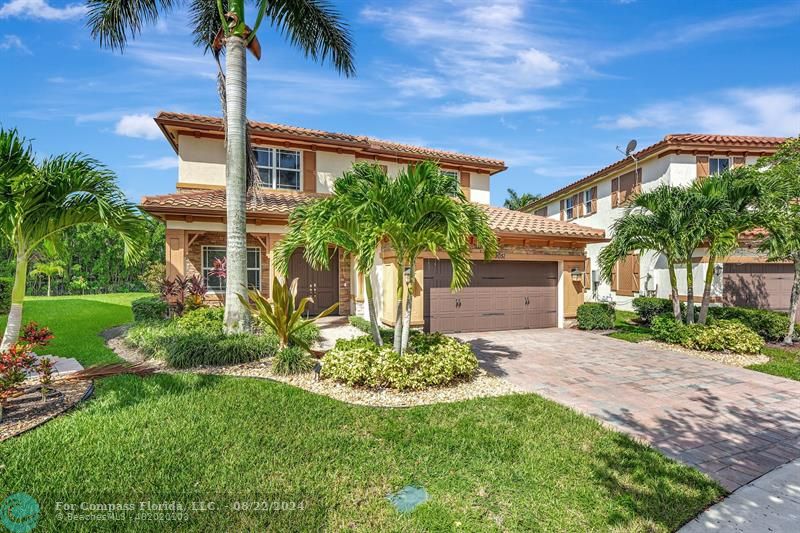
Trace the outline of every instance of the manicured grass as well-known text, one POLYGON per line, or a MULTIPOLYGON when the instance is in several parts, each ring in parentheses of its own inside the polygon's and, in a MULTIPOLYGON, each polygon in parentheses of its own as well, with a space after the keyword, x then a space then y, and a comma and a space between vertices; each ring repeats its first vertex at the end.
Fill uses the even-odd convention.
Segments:
POLYGON ((636 313, 630 311, 616 310, 615 321, 615 327, 616 331, 608 335, 611 337, 630 342, 637 343, 646 340, 650 340, 653 338, 649 327, 639 325, 635 323, 636 313))
MULTIPOLYGON (((57 521, 54 502, 218 501, 215 511, 190 512, 186 530, 308 530, 421 531, 426 530, 671 531, 723 494, 722 489, 705 476, 557 404, 530 394, 407 409, 380 409, 356 407, 281 384, 266 381, 172 373, 143 379, 126 376, 99 381, 95 398, 77 410, 27 434, 0 444, 0 495, 22 490, 37 498, 42 509, 41 531, 76 528, 97 529, 97 523, 66 524, 57 521), (423 485, 431 500, 409 515, 398 514, 384 496, 408 484, 423 485), (230 505, 237 501, 302 501, 303 511, 235 511, 230 505)), ((93 346, 98 331, 129 315, 109 309, 105 299, 84 299, 81 321, 57 331, 62 337, 60 355, 69 347, 93 346)), ((74 308, 69 299, 53 299, 27 307, 31 317, 44 324, 74 308)), ((164 530, 165 522, 129 521, 101 524, 115 530, 164 530)), ((113 360, 101 343, 91 357, 96 360, 113 360)))
POLYGON ((800 381, 800 351, 783 349, 776 347, 764 347, 761 352, 770 357, 770 361, 762 364, 752 365, 746 368, 758 371, 795 380, 800 381))

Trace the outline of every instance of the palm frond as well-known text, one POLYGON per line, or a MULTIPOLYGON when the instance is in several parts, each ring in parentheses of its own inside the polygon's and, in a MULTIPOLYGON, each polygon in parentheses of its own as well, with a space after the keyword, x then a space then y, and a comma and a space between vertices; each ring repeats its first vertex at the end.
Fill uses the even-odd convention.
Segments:
POLYGON ((134 38, 140 34, 145 26, 157 22, 160 15, 170 12, 175 4, 175 0, 87 0, 87 25, 91 32, 92 37, 99 40, 100 44, 115 49, 123 50, 127 45, 128 39, 134 38))

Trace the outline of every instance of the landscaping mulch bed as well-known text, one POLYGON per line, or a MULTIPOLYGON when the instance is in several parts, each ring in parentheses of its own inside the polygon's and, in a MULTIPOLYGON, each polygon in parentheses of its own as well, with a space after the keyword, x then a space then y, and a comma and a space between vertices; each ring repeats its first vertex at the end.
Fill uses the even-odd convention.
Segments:
POLYGON ((34 428, 65 412, 90 396, 93 389, 92 381, 82 380, 71 380, 69 381, 58 381, 48 387, 55 390, 49 390, 46 397, 46 401, 42 401, 42 396, 38 385, 30 384, 22 395, 7 400, 4 407, 2 420, 0 424, 0 442, 4 440, 34 428))
POLYGON ((502 396, 521 392, 516 386, 501 378, 491 375, 480 369, 472 380, 445 387, 440 387, 417 391, 402 392, 389 389, 376 390, 352 387, 329 380, 318 380, 313 372, 289 376, 278 375, 272 372, 271 358, 240 365, 226 366, 200 367, 189 370, 179 370, 169 369, 163 361, 148 359, 137 350, 126 345, 121 337, 109 339, 107 345, 121 357, 132 363, 147 361, 158 367, 160 372, 184 372, 268 379, 292 385, 314 393, 327 396, 346 403, 378 407, 405 407, 455 402, 474 398, 502 396))
POLYGON ((769 357, 763 354, 740 354, 721 352, 710 352, 694 350, 683 347, 679 345, 670 344, 652 340, 646 340, 639 343, 641 345, 647 345, 678 352, 703 359, 717 362, 732 366, 741 367, 746 367, 752 365, 765 363, 769 361, 769 357))

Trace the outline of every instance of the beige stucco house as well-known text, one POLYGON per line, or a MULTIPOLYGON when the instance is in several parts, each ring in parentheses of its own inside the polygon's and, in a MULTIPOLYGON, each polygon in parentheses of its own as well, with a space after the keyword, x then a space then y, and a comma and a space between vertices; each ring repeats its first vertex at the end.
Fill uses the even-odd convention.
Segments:
MULTIPOLYGON (((267 294, 272 274, 271 250, 286 231, 287 217, 297 205, 330 194, 332 182, 357 161, 370 161, 383 166, 391 177, 405 166, 429 159, 437 161, 443 170, 458 178, 468 199, 484 208, 502 247, 495 261, 484 263, 480 249, 473 250, 474 272, 471 286, 453 294, 449 291, 450 261, 423 255, 416 265, 412 323, 435 331, 469 331, 563 326, 584 299, 586 245, 603 241, 604 231, 557 219, 490 206, 490 181, 506 168, 502 160, 407 145, 360 136, 251 121, 250 132, 262 186, 247 197, 248 265, 249 284, 267 294)), ((225 256, 225 152, 221 118, 162 112, 154 119, 180 159, 175 193, 143 198, 141 207, 166 223, 166 262, 168 276, 199 274, 207 278, 212 300, 224 291, 223 279, 208 276, 214 260, 225 256)), ((315 298, 314 312, 338 301, 340 315, 365 314, 364 282, 354 270, 349 257, 339 251, 329 271, 313 271, 298 252, 290 263, 290 276, 299 278, 300 293, 315 298)), ((387 245, 377 252, 373 277, 376 305, 381 321, 393 325, 396 299, 394 253, 387 245)))

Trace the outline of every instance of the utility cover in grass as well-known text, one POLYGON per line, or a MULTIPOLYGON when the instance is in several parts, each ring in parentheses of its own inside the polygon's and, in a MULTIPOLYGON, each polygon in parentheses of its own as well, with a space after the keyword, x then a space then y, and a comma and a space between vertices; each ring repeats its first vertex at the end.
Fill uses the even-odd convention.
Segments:
POLYGON ((424 488, 416 486, 409 485, 392 494, 388 494, 387 498, 400 513, 412 512, 415 508, 428 500, 428 495, 424 488))

